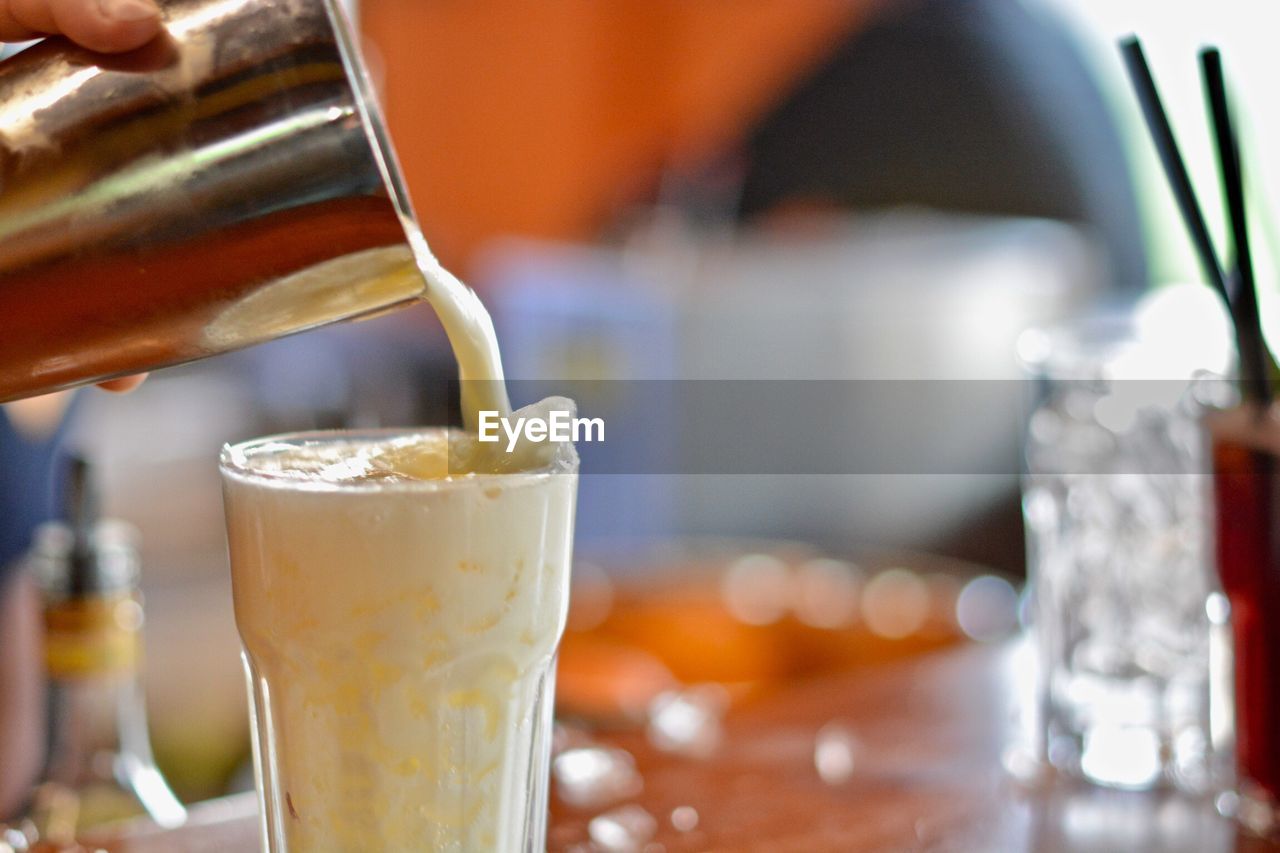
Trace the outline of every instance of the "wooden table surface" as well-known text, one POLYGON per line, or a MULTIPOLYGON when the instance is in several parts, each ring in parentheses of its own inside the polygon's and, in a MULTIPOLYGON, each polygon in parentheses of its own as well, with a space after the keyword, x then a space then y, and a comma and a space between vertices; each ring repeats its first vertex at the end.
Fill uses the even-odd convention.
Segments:
MULTIPOLYGON (((966 646, 903 662, 800 684, 741 704, 726 715, 721 743, 707 758, 697 758, 656 750, 639 732, 595 738, 633 753, 644 787, 632 796, 588 810, 575 809, 553 796, 548 850, 572 853, 606 849, 590 844, 592 818, 621 807, 652 834, 635 850, 650 853, 689 851, 766 851, 770 853, 840 851, 1159 851, 1198 853, 1280 851, 1280 846, 1247 837, 1205 803, 1170 794, 1125 793, 1059 782, 1030 787, 1015 782, 1002 770, 1001 757, 1012 728, 1013 651, 1011 647, 966 646), (825 782, 814 761, 820 730, 828 750, 825 782)), ((195 807, 191 826, 172 832, 137 832, 101 845, 113 853, 154 853, 158 851, 247 851, 257 849, 253 799, 239 797, 195 807)))

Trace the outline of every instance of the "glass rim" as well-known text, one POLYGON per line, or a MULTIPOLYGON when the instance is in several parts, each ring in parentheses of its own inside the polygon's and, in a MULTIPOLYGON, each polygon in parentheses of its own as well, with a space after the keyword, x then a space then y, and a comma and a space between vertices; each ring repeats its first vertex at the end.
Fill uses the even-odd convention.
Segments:
POLYGON ((1078 365, 1082 360, 1099 364, 1127 349, 1136 348, 1144 343, 1139 326, 1132 316, 1120 312, 1112 313, 1093 313, 1029 327, 1019 335, 1016 345, 1016 358, 1023 372, 1035 375, 1047 375, 1063 371, 1064 366, 1078 365))
POLYGON ((463 435, 466 431, 455 427, 429 427, 310 430, 281 433, 224 444, 219 455, 219 472, 223 479, 230 478, 260 486, 315 493, 384 493, 391 492, 432 493, 492 486, 512 487, 529 486, 549 482, 555 477, 579 472, 576 453, 557 452, 550 463, 536 468, 506 472, 468 472, 435 479, 357 480, 326 480, 311 476, 283 475, 256 469, 247 459, 247 453, 274 445, 300 446, 442 433, 463 435))

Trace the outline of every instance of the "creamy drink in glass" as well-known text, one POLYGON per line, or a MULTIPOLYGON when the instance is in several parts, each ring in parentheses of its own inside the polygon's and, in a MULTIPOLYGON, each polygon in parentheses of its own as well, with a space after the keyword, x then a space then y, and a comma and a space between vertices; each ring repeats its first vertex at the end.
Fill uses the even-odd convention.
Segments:
POLYGON ((263 439, 224 449, 222 466, 237 623, 242 640, 254 722, 254 752, 269 851, 544 851, 555 651, 565 624, 578 460, 570 444, 540 446, 517 465, 488 456, 462 431, 426 430, 405 432, 313 433, 263 439))
MULTIPOLYGON (((566 617, 577 467, 573 444, 521 441, 511 448, 477 441, 481 412, 511 415, 492 319, 473 291, 442 267, 427 248, 393 168, 392 187, 413 258, 395 258, 375 277, 379 282, 422 281, 421 295, 439 317, 458 363, 464 430, 416 429, 388 432, 298 434, 263 439, 224 449, 221 462, 236 616, 249 684, 255 766, 266 853, 334 851, 544 851, 555 654, 566 617)), ((530 409, 572 412, 572 402, 554 397, 530 409)))
MULTIPOLYGON (((350 278, 379 295, 417 294, 434 308, 458 362, 464 430, 412 429, 394 432, 318 433, 273 437, 225 448, 221 461, 235 608, 249 685, 255 766, 266 853, 348 853, 352 851, 544 851, 555 654, 566 616, 578 465, 572 444, 525 440, 510 449, 477 441, 482 412, 511 415, 493 323, 476 294, 438 263, 419 230, 354 40, 336 5, 328 4, 345 62, 357 88, 356 106, 406 238, 407 247, 343 260, 360 272, 332 266, 268 292, 204 330, 214 340, 252 328, 262 337, 276 336, 281 317, 290 329, 303 328, 364 292, 344 284, 350 278)), ((573 403, 553 397, 536 408, 571 412, 573 403)))

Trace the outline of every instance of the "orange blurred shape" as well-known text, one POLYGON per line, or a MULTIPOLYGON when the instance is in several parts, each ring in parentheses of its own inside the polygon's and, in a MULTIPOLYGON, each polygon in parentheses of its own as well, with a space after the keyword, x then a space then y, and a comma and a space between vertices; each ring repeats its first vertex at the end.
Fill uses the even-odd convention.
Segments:
POLYGON ((779 625, 749 625, 735 618, 716 595, 691 585, 687 588, 663 589, 660 594, 631 599, 621 596, 618 605, 601 628, 610 638, 645 650, 663 662, 676 678, 687 684, 712 681, 728 684, 774 680, 787 675, 789 654, 784 632, 779 625))
POLYGON ((563 641, 558 656, 557 679, 557 712, 600 720, 620 719, 635 723, 643 721, 646 710, 656 696, 677 686, 678 682, 663 663, 647 651, 602 637, 568 631, 563 641))
POLYGON ((686 0, 563 0, 548 4, 523 0, 471 0, 425 3, 420 0, 366 0, 361 4, 362 26, 379 55, 387 119, 427 239, 443 262, 464 271, 473 251, 495 235, 516 234, 569 239, 590 238, 615 211, 653 189, 663 168, 685 166, 729 145, 825 55, 877 0, 739 0, 728 2, 690 2, 686 0))
MULTIPOLYGON (((724 572, 691 562, 675 571, 614 587, 608 610, 582 622, 586 628, 575 631, 573 613, 561 647, 558 698, 569 711, 592 717, 637 720, 651 700, 674 680, 684 684, 713 682, 749 690, 780 686, 791 680, 907 658, 964 641, 964 636, 954 617, 960 583, 944 575, 922 576, 905 569, 889 569, 876 573, 865 586, 848 586, 849 606, 830 610, 846 614, 842 622, 828 626, 810 625, 784 606, 772 620, 758 625, 743 621, 725 599, 724 572)), ((580 608, 595 608, 600 597, 598 578, 583 586, 580 608)), ((777 578, 761 578, 781 601, 796 601, 795 589, 775 589, 777 578)), ((797 573, 787 574, 794 585, 797 573)))

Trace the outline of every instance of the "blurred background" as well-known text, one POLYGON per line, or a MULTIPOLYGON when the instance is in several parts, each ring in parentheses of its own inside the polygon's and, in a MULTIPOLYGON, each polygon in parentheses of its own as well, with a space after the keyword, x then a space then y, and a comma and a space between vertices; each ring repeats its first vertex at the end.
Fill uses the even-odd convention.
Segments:
MULTIPOLYGON (((1134 300, 1158 285, 1198 276, 1120 65, 1114 41, 1128 31, 1142 34, 1196 177, 1207 187, 1214 172, 1193 57, 1201 41, 1219 43, 1244 101, 1256 105, 1244 144, 1257 149, 1254 198, 1273 196, 1265 155, 1280 139, 1280 110, 1269 110, 1266 86, 1280 71, 1267 23, 1246 0, 1201 5, 1118 0, 565 0, 547 5, 508 0, 362 0, 356 11, 421 228, 440 259, 476 287, 494 315, 511 377, 544 380, 658 379, 1017 380, 1016 338, 1027 327, 1134 300)), ((152 733, 164 773, 187 799, 248 785, 246 715, 228 580, 216 456, 222 443, 292 429, 440 423, 449 417, 453 356, 431 311, 419 308, 160 373, 125 399, 84 391, 76 401, 70 440, 99 466, 107 511, 141 529, 152 733)), ((819 585, 796 595, 856 594, 871 575, 851 567, 861 553, 931 552, 929 599, 908 576, 892 575, 889 600, 916 602, 908 634, 892 618, 862 661, 890 655, 885 639, 921 648, 966 635, 954 608, 972 563, 1015 583, 1024 569, 1016 468, 989 474, 592 475, 585 456, 577 545, 598 594, 601 564, 636 590, 698 560, 639 556, 709 536, 744 543, 712 549, 774 558, 747 568, 776 581, 779 564, 819 585), (921 599, 950 606, 943 634, 921 599)), ((930 438, 958 458, 1016 458, 1020 420, 924 394, 917 407, 930 438)), ((771 642, 755 635, 719 661, 731 673, 775 671, 771 642)), ((681 412, 671 411, 671 436, 686 457, 715 452, 712 432, 680 429, 681 412)), ((582 630, 599 628, 601 595, 583 594, 577 607, 582 630)), ((1259 250, 1264 281, 1276 267, 1268 231, 1259 250)), ((780 417, 776 471, 787 469, 786 417, 780 417)), ((846 409, 859 409, 859 381, 846 381, 846 409)), ((1219 199, 1204 195, 1212 227, 1220 226, 1219 199)), ((705 629, 706 608, 687 617, 705 629)), ((1004 602, 1010 586, 986 588, 1004 602)), ((1008 382, 1012 413, 1021 390, 1008 382)))

